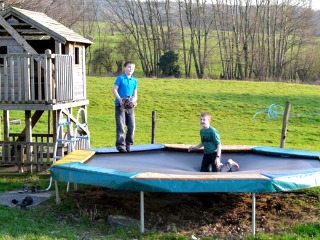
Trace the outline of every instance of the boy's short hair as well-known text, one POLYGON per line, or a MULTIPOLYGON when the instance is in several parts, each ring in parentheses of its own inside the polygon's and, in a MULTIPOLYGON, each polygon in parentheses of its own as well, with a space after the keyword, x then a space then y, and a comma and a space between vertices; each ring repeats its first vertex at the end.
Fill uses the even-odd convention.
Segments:
POLYGON ((129 60, 130 61, 126 61, 124 64, 124 68, 125 67, 129 64, 134 64, 135 66, 135 63, 133 61, 129 60))
POLYGON ((211 114, 208 112, 204 112, 199 116, 202 117, 208 117, 209 121, 211 121, 211 114))

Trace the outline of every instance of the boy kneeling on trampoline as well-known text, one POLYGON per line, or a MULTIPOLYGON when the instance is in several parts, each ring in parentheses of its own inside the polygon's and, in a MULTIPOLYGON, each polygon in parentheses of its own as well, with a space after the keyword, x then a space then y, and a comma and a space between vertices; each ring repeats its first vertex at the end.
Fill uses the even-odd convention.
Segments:
POLYGON ((221 163, 221 143, 220 136, 218 132, 215 128, 210 125, 211 119, 211 115, 207 112, 203 112, 200 117, 200 125, 203 127, 200 131, 201 142, 197 145, 189 147, 188 151, 190 151, 204 147, 204 153, 200 171, 203 172, 210 172, 210 164, 211 166, 211 172, 227 172, 238 171, 240 167, 236 162, 230 159, 225 164, 221 163))

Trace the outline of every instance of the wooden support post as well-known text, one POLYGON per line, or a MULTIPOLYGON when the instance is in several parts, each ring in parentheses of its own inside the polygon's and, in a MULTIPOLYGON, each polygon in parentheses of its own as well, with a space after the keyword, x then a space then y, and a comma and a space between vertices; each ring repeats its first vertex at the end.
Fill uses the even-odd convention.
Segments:
POLYGON ((9 140, 9 134, 10 130, 9 125, 10 127, 9 118, 9 110, 3 110, 3 132, 4 130, 3 139, 6 142, 10 141, 9 140))
POLYGON ((50 134, 51 132, 51 123, 52 111, 48 111, 48 121, 47 119, 48 124, 47 129, 47 133, 50 134))
MULTIPOLYGON (((9 120, 9 110, 3 110, 3 141, 5 142, 9 142, 10 125, 9 120)), ((6 144, 4 144, 2 150, 2 158, 5 159, 11 159, 10 154, 11 156, 11 151, 10 147, 6 144)), ((5 160, 8 161, 10 160, 5 160)))
POLYGON ((156 119, 156 111, 152 111, 152 127, 151 140, 151 144, 154 144, 155 142, 155 135, 156 119))
POLYGON ((282 132, 281 137, 280 147, 283 148, 284 148, 287 134, 288 129, 289 113, 290 115, 291 104, 290 102, 286 102, 286 106, 283 118, 282 132))
MULTIPOLYGON (((30 170, 32 174, 33 172, 33 166, 32 151, 33 151, 32 146, 30 143, 32 142, 32 123, 31 110, 26 110, 25 113, 25 132, 26 154, 26 163, 29 164, 30 164, 30 170)), ((23 172, 24 159, 21 159, 22 166, 22 170, 23 172)), ((23 151, 23 149, 20 150, 23 151)))

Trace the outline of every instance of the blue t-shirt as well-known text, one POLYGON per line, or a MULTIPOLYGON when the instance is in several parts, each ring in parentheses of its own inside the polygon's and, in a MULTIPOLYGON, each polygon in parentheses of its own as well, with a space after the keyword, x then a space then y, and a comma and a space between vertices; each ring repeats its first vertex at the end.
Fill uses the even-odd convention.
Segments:
POLYGON ((211 126, 207 129, 204 129, 204 128, 200 130, 201 143, 203 144, 204 148, 204 152, 205 154, 209 154, 213 153, 217 151, 217 145, 221 144, 220 136, 217 130, 211 126))
MULTIPOLYGON (((118 85, 118 93, 121 98, 123 98, 127 96, 133 96, 134 92, 138 87, 138 83, 137 79, 133 77, 129 78, 128 78, 126 74, 122 74, 117 77, 114 83, 117 87, 118 85)), ((117 99, 115 99, 115 103, 118 104, 119 104, 119 100, 117 99)))

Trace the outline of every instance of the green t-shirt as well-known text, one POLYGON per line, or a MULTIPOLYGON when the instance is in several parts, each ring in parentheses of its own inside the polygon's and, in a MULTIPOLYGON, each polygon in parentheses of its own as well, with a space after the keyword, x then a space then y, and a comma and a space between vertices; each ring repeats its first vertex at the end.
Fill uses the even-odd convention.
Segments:
POLYGON ((201 143, 203 144, 204 148, 204 153, 206 154, 210 154, 216 152, 217 148, 217 144, 218 145, 221 143, 220 136, 217 130, 214 128, 210 126, 208 129, 202 128, 200 131, 201 143))

